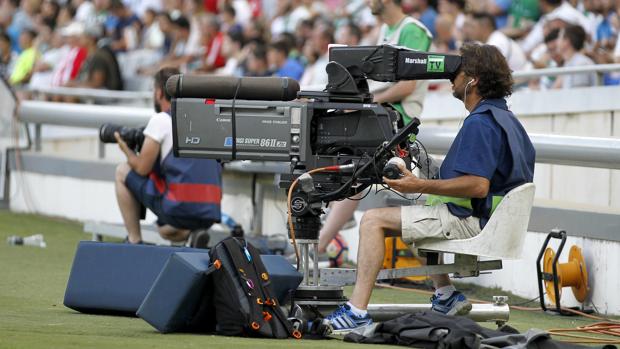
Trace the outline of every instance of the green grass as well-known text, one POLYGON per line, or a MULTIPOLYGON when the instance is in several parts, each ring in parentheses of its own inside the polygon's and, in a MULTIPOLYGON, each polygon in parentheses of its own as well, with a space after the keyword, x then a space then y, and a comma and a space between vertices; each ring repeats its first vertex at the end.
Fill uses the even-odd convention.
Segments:
MULTIPOLYGON (((78 241, 89 237, 82 232, 82 225, 76 222, 33 215, 16 214, 0 210, 0 348, 146 348, 150 349, 175 347, 182 348, 278 348, 299 347, 344 348, 354 345, 336 340, 320 341, 267 340, 223 337, 208 335, 174 334, 161 335, 143 320, 135 318, 80 314, 63 306, 62 301, 72 261, 78 241), (24 246, 10 246, 5 242, 9 235, 28 235, 43 233, 48 247, 44 249, 24 246)), ((591 323, 581 318, 570 318, 548 315, 538 312, 512 311, 509 324, 522 331, 532 328, 569 327, 591 323)), ((372 303, 428 303, 428 296, 414 292, 389 289, 377 289, 373 295, 372 303)))

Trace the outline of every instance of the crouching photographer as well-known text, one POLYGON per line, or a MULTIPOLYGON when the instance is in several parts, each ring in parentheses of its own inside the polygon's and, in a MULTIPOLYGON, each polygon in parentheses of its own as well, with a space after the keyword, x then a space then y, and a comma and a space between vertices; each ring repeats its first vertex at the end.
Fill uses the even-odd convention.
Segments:
POLYGON ((127 243, 142 243, 140 224, 142 205, 155 213, 160 235, 165 239, 175 242, 187 241, 192 230, 205 230, 220 219, 221 185, 221 166, 215 159, 177 158, 171 151, 173 146, 172 121, 170 114, 171 98, 165 91, 165 84, 169 77, 180 73, 176 68, 163 68, 154 75, 154 105, 156 113, 150 119, 144 130, 121 128, 108 125, 103 125, 100 131, 102 141, 116 141, 128 161, 117 166, 115 183, 117 200, 128 235, 127 243), (115 139, 109 139, 112 133, 115 139))

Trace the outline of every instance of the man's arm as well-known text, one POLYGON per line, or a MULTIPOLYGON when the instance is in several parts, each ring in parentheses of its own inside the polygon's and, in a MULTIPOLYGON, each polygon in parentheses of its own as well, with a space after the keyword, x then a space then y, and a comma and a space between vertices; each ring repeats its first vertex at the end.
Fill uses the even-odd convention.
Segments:
POLYGON ((403 166, 399 166, 403 176, 399 179, 391 180, 384 177, 383 180, 389 187, 402 193, 420 193, 469 198, 485 198, 488 194, 490 185, 490 181, 483 177, 472 175, 465 175, 450 179, 431 180, 418 178, 403 166))
POLYGON ((413 93, 416 87, 416 81, 400 81, 387 89, 374 95, 374 103, 394 103, 399 102, 403 100, 408 96, 413 93))
POLYGON ((140 153, 136 154, 133 150, 128 147, 125 141, 121 138, 119 133, 116 131, 114 135, 121 150, 127 157, 127 162, 133 171, 142 176, 147 176, 151 171, 157 160, 160 150, 160 144, 149 136, 146 136, 143 144, 140 153))

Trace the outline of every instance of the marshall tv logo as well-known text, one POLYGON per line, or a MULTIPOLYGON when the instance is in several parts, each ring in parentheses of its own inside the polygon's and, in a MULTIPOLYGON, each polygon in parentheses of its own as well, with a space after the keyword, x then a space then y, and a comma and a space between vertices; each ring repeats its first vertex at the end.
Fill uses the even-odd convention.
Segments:
POLYGON ((444 62, 445 58, 444 56, 434 55, 428 55, 428 59, 424 58, 417 58, 405 57, 405 64, 413 64, 426 65, 426 72, 445 72, 445 66, 444 62))
POLYGON ((408 64, 427 64, 427 60, 425 59, 416 58, 412 58, 406 57, 405 59, 405 63, 408 64))

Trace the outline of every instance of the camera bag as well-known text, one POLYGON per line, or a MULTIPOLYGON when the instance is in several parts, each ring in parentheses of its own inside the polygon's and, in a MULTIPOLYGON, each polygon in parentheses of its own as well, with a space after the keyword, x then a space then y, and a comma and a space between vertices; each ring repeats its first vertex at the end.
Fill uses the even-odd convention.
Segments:
POLYGON ((212 293, 212 300, 215 310, 216 324, 216 332, 221 335, 278 338, 282 339, 290 337, 301 338, 301 333, 293 329, 291 324, 280 307, 272 288, 271 279, 260 257, 258 250, 243 239, 231 237, 224 240, 211 249, 211 261, 216 270, 211 275, 213 288, 212 293))

